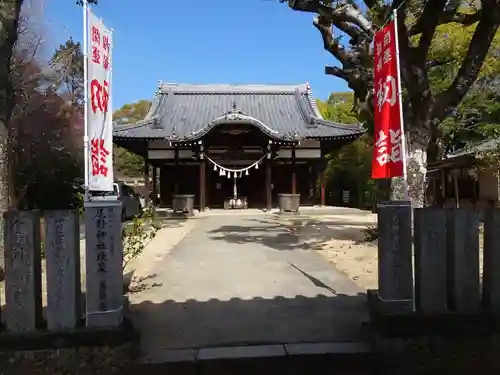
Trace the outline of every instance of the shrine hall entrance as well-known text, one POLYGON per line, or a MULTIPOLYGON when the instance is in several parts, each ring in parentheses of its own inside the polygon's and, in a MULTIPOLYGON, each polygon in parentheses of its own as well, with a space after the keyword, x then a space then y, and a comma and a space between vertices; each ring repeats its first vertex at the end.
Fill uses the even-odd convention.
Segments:
MULTIPOLYGON (((212 164, 207 165, 207 178, 206 185, 208 206, 212 208, 224 208, 224 202, 233 198, 235 194, 239 198, 246 198, 248 208, 261 208, 265 207, 265 168, 261 163, 257 169, 252 168, 248 171, 248 175, 244 172, 240 173, 241 177, 234 178, 232 174, 229 178, 226 172, 222 176, 220 170, 215 171, 212 164)), ((225 167, 233 169, 239 169, 248 166, 246 165, 234 165, 236 166, 225 165, 225 167)))

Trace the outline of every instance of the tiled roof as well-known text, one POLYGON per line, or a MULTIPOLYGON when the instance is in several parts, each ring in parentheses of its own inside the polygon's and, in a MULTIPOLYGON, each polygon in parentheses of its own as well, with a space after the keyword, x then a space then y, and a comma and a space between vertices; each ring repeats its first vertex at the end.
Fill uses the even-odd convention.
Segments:
POLYGON ((297 85, 231 85, 221 84, 205 85, 161 83, 153 101, 151 108, 144 120, 135 124, 116 126, 113 134, 115 138, 167 139, 173 141, 186 141, 199 138, 217 124, 231 122, 243 122, 252 123, 273 138, 287 140, 309 138, 355 138, 364 132, 360 126, 340 124, 324 120, 321 116, 307 84, 297 85))
POLYGON ((450 159, 467 155, 474 155, 483 152, 493 151, 500 146, 500 140, 495 138, 493 139, 489 139, 485 141, 479 143, 471 147, 462 148, 455 151, 445 156, 448 159, 450 159))

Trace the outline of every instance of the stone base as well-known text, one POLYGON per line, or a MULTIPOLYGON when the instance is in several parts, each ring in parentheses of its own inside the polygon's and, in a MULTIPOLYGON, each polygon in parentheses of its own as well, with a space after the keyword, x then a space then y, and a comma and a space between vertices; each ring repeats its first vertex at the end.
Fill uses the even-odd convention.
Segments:
POLYGON ((376 291, 368 291, 370 322, 368 326, 374 351, 381 354, 383 361, 383 367, 381 373, 385 375, 405 375, 482 374, 496 374, 500 372, 500 318, 485 313, 479 314, 447 314, 427 315, 417 312, 393 309, 389 312, 380 306, 376 291))
POLYGON ((172 213, 171 217, 177 219, 182 218, 186 218, 195 217, 194 212, 188 213, 190 212, 172 212, 172 213))
POLYGON ((173 350, 163 350, 160 357, 153 359, 144 358, 142 364, 137 367, 137 373, 194 375, 199 374, 211 375, 234 374, 282 374, 293 375, 316 374, 371 374, 380 367, 379 355, 373 352, 368 345, 358 342, 343 342, 341 343, 302 343, 267 345, 254 345, 235 347, 214 347, 197 349, 173 350))
POLYGON ((400 338, 404 338, 435 334, 440 336, 459 335, 482 335, 496 333, 500 334, 500 316, 491 314, 486 312, 467 314, 452 313, 440 314, 425 314, 413 311, 392 309, 390 313, 385 310, 380 308, 380 302, 376 302, 377 295, 376 291, 368 290, 368 304, 371 330, 385 337, 400 338))
POLYGON ((172 196, 173 200, 172 201, 173 214, 175 215, 190 216, 194 216, 194 201, 195 195, 183 194, 177 194, 172 196))
POLYGON ((413 300, 403 301, 386 301, 381 298, 377 290, 367 290, 367 297, 370 309, 379 315, 388 315, 411 314, 413 311, 413 300))
POLYGON ((278 194, 278 204, 280 212, 281 213, 290 212, 297 213, 299 212, 300 202, 300 194, 278 194))
POLYGON ((224 201, 224 209, 228 210, 229 209, 247 209, 248 207, 247 197, 240 197, 240 198, 233 199, 235 198, 230 198, 224 201))
POLYGON ((500 336, 491 334, 463 335, 458 334, 446 335, 431 334, 408 338, 389 338, 376 335, 373 340, 374 349, 381 353, 384 365, 381 374, 388 375, 435 375, 452 374, 456 375, 483 374, 500 374, 500 356, 498 355, 500 347, 500 336))
POLYGON ((62 333, 37 332, 23 335, 5 334, 0 335, 0 374, 5 375, 34 374, 41 375, 67 374, 82 375, 107 374, 128 374, 137 355, 137 349, 138 335, 129 322, 125 322, 120 328, 112 330, 92 329, 81 329, 62 333))

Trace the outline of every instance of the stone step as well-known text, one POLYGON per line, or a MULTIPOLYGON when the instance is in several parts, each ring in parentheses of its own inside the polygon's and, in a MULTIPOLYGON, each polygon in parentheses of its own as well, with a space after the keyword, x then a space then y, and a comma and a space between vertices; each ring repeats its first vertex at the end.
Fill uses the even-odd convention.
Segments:
POLYGON ((351 375, 365 375, 377 373, 381 364, 380 356, 371 349, 367 344, 359 342, 346 342, 344 343, 305 343, 291 344, 204 348, 197 350, 192 349, 184 350, 160 350, 152 356, 156 359, 148 358, 143 358, 139 360, 134 371, 143 375, 175 374, 184 375, 196 374, 203 375, 239 375, 270 374, 277 375, 282 374, 293 375, 297 374, 318 375, 330 374, 351 375))

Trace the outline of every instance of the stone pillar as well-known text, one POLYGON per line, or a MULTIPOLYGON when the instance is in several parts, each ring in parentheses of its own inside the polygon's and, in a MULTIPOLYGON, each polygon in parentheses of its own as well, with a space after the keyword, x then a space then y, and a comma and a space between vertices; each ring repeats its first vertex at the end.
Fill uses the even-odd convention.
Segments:
POLYGON ((8 330, 14 332, 23 332, 35 330, 41 327, 43 322, 42 313, 41 263, 40 224, 40 217, 37 212, 29 211, 11 211, 4 214, 4 221, 5 275, 5 317, 4 321, 8 330))
POLYGON ((415 298, 417 311, 425 313, 443 313, 447 311, 447 278, 446 255, 446 211, 441 209, 429 208, 421 208, 414 211, 415 275, 415 298))
POLYGON ((71 210, 60 210, 56 211, 47 211, 44 216, 45 226, 45 247, 47 282, 47 325, 49 330, 57 330, 72 329, 76 327, 81 318, 81 285, 80 262, 80 250, 79 215, 77 211, 71 210))
POLYGON ((122 228, 121 217, 121 201, 94 201, 86 204, 85 209, 86 239, 86 323, 87 327, 119 326, 123 318, 123 272, 122 268, 123 258, 123 249, 121 237, 122 228))
POLYGON ((472 209, 454 209, 446 211, 448 215, 447 230, 447 252, 449 280, 448 291, 448 299, 450 310, 465 313, 478 311, 480 304, 479 269, 479 221, 478 214, 472 209))
POLYGON ((382 308, 387 312, 409 312, 413 310, 413 280, 412 257, 412 232, 411 227, 412 217, 412 210, 410 202, 404 201, 391 201, 380 205, 378 212, 378 230, 379 230, 378 253, 379 296, 382 308))

